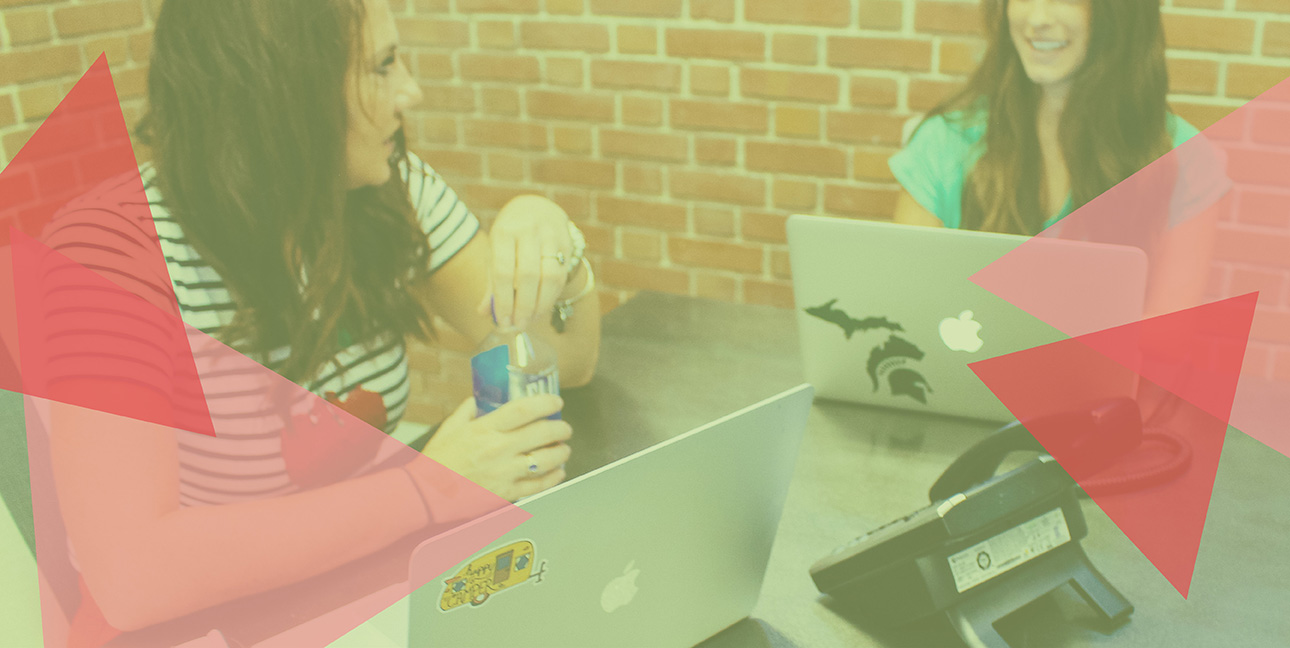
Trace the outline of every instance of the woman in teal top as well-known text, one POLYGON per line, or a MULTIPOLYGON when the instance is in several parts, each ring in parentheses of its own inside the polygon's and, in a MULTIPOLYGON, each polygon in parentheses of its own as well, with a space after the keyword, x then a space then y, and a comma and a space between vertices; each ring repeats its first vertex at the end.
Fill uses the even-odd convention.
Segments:
MULTIPOLYGON (((990 44, 979 67, 961 92, 932 111, 921 123, 906 147, 890 159, 890 167, 903 188, 894 219, 902 223, 1035 235, 1198 133, 1195 128, 1168 110, 1164 36, 1157 0, 982 0, 990 44)), ((1228 189, 1214 156, 1189 156, 1172 193, 1168 231, 1152 242, 1153 282, 1148 308, 1153 314, 1196 303, 1203 292, 1215 210, 1202 208, 1214 204, 1228 189), (1171 227, 1190 214, 1189 227, 1171 227)))

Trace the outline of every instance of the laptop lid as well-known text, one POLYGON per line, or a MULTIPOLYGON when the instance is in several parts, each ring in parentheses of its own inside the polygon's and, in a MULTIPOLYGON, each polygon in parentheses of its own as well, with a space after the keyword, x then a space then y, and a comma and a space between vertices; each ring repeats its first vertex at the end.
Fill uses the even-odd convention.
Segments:
MULTIPOLYGON (((1012 420, 1011 414, 968 367, 970 363, 1067 339, 1059 331, 969 281, 972 275, 1026 241, 1030 237, 869 221, 794 215, 786 223, 804 372, 822 398, 996 421, 1012 420)), ((1115 276, 1116 293, 1099 296, 1103 308, 1094 316, 1108 327, 1135 321, 1142 317, 1147 271, 1146 254, 1132 247, 1045 239, 1050 253, 1082 256, 1080 267, 1098 268, 1115 276)), ((1088 402, 1134 394, 1133 373, 1120 368, 1094 366, 1072 373, 1056 403, 1088 402)))
POLYGON ((636 646, 658 648, 691 646, 749 615, 757 599, 813 397, 813 388, 802 385, 517 503, 534 517, 410 596, 409 645, 498 647, 636 646))

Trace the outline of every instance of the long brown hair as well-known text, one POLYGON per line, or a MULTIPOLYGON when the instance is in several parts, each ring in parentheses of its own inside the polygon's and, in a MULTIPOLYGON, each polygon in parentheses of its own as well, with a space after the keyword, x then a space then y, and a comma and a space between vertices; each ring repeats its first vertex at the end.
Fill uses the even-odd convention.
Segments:
POLYGON ((154 151, 159 188, 187 240, 222 277, 237 307, 234 321, 218 335, 259 355, 288 344, 292 355, 274 370, 295 381, 305 380, 339 350, 338 337, 342 328, 358 341, 382 334, 423 335, 429 331, 429 315, 402 284, 412 270, 428 267, 429 249, 415 221, 397 160, 407 158, 402 135, 397 136, 390 181, 383 186, 347 191, 345 146, 347 129, 346 81, 352 62, 363 57, 365 11, 361 0, 167 0, 158 18, 148 87, 149 111, 140 125, 140 136, 154 151))
MULTIPOLYGON (((1166 60, 1158 0, 1091 0, 1090 37, 1086 59, 1074 78, 1059 128, 1059 138, 1070 181, 1072 209, 1080 207, 1169 151, 1166 60)), ((1025 234, 1039 233, 1048 217, 1044 203, 1043 163, 1036 124, 1041 91, 1027 76, 1010 35, 1006 0, 983 0, 982 6, 989 43, 985 56, 963 90, 931 111, 927 118, 938 116, 968 124, 985 122, 984 151, 966 179, 962 206, 962 228, 1025 234)))

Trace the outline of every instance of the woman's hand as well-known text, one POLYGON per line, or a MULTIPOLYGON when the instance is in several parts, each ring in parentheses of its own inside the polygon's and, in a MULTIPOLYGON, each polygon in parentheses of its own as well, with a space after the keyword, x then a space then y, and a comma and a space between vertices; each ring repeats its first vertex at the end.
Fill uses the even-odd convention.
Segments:
MULTIPOLYGON (((558 205, 540 196, 520 196, 510 202, 499 212, 490 231, 492 247, 491 304, 496 321, 504 327, 516 326, 527 328, 535 318, 549 315, 568 281, 570 269, 559 261, 568 258, 574 248, 568 229, 569 218, 558 205)), ((488 314, 489 298, 480 305, 481 313, 488 314)))
POLYGON ((555 486, 565 479, 563 467, 572 452, 566 442, 571 438, 572 430, 567 422, 545 418, 561 410, 563 402, 557 395, 540 395, 512 401, 481 417, 474 418, 476 407, 474 399, 467 399, 443 422, 421 453, 499 496, 513 502, 555 486))

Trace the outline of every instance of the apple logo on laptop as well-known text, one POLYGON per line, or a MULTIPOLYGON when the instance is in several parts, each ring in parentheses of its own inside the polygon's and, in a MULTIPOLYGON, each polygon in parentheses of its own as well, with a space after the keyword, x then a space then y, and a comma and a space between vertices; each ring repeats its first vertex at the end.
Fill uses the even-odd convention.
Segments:
POLYGON ((973 319, 973 311, 965 310, 956 318, 946 318, 941 321, 939 327, 939 333, 943 342, 950 350, 974 353, 982 348, 983 342, 978 335, 982 325, 973 319))
POLYGON ((626 567, 623 574, 609 582, 602 592, 601 605, 605 612, 612 612, 630 603, 637 593, 638 587, 635 582, 641 570, 634 568, 634 559, 626 567))

